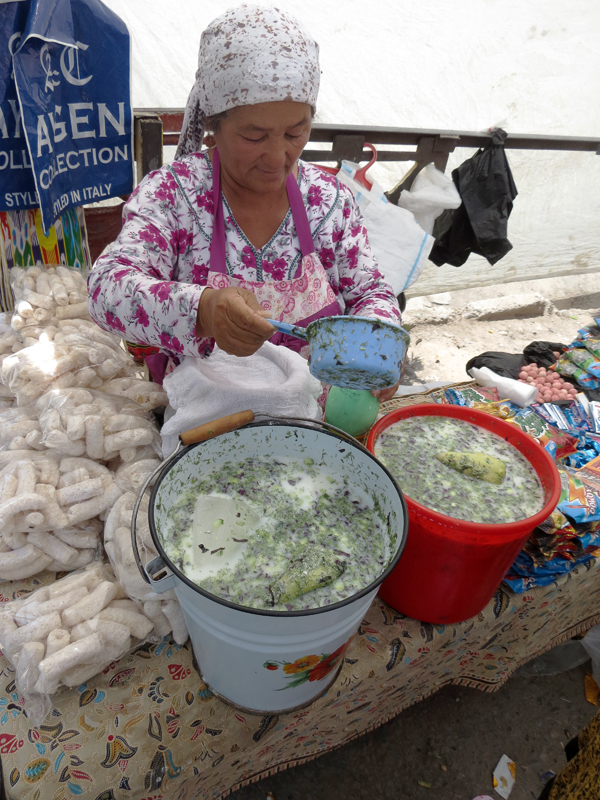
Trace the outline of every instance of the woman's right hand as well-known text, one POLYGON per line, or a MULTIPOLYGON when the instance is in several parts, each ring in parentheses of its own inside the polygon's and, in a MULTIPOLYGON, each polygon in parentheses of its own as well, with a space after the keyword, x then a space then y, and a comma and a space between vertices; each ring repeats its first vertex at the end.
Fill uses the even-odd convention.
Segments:
POLYGON ((215 289, 208 287, 203 290, 199 303, 196 326, 197 338, 214 338, 219 348, 229 354, 237 356, 249 356, 258 350, 277 330, 265 319, 270 315, 260 304, 252 292, 243 288, 231 287, 223 289, 215 289))

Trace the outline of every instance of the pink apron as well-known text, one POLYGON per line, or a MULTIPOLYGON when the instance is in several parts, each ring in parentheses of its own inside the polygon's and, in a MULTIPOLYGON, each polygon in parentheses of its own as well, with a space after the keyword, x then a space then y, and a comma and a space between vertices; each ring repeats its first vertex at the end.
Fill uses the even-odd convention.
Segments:
MULTIPOLYGON (((327 277, 324 267, 316 254, 307 214, 297 180, 292 173, 287 177, 286 186, 289 203, 300 245, 302 257, 291 280, 265 282, 236 279, 227 275, 226 261, 224 219, 220 175, 220 159, 216 147, 213 156, 213 196, 215 215, 210 250, 210 261, 207 285, 216 289, 236 286, 252 291, 263 308, 268 311, 271 318, 303 326, 320 317, 338 315, 341 310, 327 277)), ((270 340, 273 344, 283 345, 307 357, 309 348, 302 340, 277 332, 270 340)))
MULTIPOLYGON (((252 291, 263 308, 268 311, 271 318, 303 326, 316 319, 339 314, 341 309, 327 278, 325 270, 316 252, 301 192, 293 174, 289 175, 286 181, 287 194, 302 253, 302 257, 291 280, 263 282, 237 279, 227 275, 226 254, 226 243, 220 173, 220 159, 216 147, 213 156, 213 197, 215 213, 210 248, 210 259, 207 286, 218 289, 236 286, 252 291)), ((173 367, 164 353, 146 357, 146 363, 154 381, 161 383, 165 376, 173 367)), ((301 340, 278 332, 269 340, 274 344, 283 345, 307 357, 309 347, 301 340)), ((171 172, 181 192, 186 196, 176 173, 171 172)), ((200 221, 193 205, 189 205, 200 226, 200 221)))

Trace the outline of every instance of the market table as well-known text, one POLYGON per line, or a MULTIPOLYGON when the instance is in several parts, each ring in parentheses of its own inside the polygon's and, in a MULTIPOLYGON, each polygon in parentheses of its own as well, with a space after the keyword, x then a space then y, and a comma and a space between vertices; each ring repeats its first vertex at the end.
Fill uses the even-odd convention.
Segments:
MULTIPOLYGON (((242 786, 283 769, 309 761, 372 730, 448 683, 495 692, 521 664, 600 622, 600 564, 592 557, 551 585, 518 595, 501 586, 483 612, 466 622, 445 626, 422 623, 399 614, 376 597, 346 654, 339 674, 327 693, 303 711, 281 715, 253 715, 238 710, 214 696, 198 674, 190 643, 180 647, 167 640, 147 645, 105 669, 104 673, 78 688, 55 695, 55 708, 39 729, 31 728, 24 712, 23 700, 15 690, 13 671, 0 655, 0 753, 5 793, 10 800, 69 800, 75 796, 90 800, 217 800, 242 786)), ((47 574, 20 582, 0 584, 0 601, 7 601, 55 577, 47 574)), ((441 389, 423 395, 398 398, 385 404, 384 411, 418 402, 434 402, 441 389)), ((322 664, 335 670, 340 666, 327 658, 322 664)))
POLYGON ((219 798, 250 782, 317 757, 381 725, 407 707, 452 682, 494 692, 522 663, 600 622, 600 567, 592 558, 587 564, 560 578, 555 584, 520 595, 500 588, 484 611, 471 620, 446 627, 422 623, 398 614, 376 597, 345 657, 340 674, 326 694, 302 711, 283 715, 256 716, 239 711, 215 697, 200 678, 193 661, 190 643, 180 648, 167 641, 147 646, 109 666, 102 675, 75 689, 56 697, 54 710, 39 729, 30 728, 8 664, 0 657, 0 750, 5 791, 10 800, 66 800, 76 796, 91 800, 219 798))

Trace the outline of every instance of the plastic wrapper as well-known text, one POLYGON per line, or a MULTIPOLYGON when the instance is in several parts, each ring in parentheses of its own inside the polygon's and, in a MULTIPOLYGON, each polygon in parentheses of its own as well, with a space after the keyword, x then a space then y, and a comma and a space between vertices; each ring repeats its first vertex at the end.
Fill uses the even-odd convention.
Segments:
POLYGON ((554 370, 563 377, 572 378, 581 386, 585 389, 596 389, 600 388, 600 379, 595 378, 572 362, 565 354, 554 364, 554 370))
POLYGON ((541 566, 558 557, 567 561, 574 561, 584 553, 586 542, 586 534, 579 535, 575 533, 571 534, 566 529, 549 534, 538 528, 532 534, 527 541, 523 549, 526 554, 530 556, 535 566, 541 566))
POLYGON ((514 416, 506 419, 509 423, 518 425, 523 431, 536 439, 541 446, 552 451, 556 448, 555 457, 560 459, 577 452, 578 439, 570 434, 555 427, 530 408, 519 410, 514 416), (550 444, 554 446, 549 448, 550 444))
POLYGON ((128 598, 109 565, 97 562, 60 579, 54 583, 36 590, 25 598, 5 603, 0 614, 0 644, 3 653, 15 668, 16 688, 25 698, 29 724, 39 726, 52 707, 51 696, 62 686, 72 687, 80 685, 102 671, 107 666, 149 639, 159 640, 154 631, 154 623, 144 614, 143 607, 128 598))
POLYGON ((102 520, 122 493, 115 479, 115 475, 107 467, 85 458, 63 457, 34 453, 28 458, 17 458, 0 470, 0 580, 14 580, 26 578, 45 570, 60 571, 77 569, 101 557, 102 520))
POLYGON ((600 520, 600 494, 597 489, 593 487, 582 479, 582 475, 569 468, 559 465, 558 469, 561 480, 561 496, 557 506, 558 510, 576 524, 593 522, 600 520))
POLYGON ((45 450, 45 446, 41 442, 42 435, 35 407, 31 406, 13 407, 0 411, 0 451, 10 450, 15 451, 38 451, 45 450))
POLYGON ((600 318, 595 318, 594 322, 588 325, 583 328, 578 330, 578 338, 583 341, 587 338, 600 338, 600 318))
POLYGON ((67 319, 89 319, 87 304, 88 295, 86 281, 80 270, 63 266, 54 266, 46 267, 33 266, 28 268, 13 267, 10 272, 11 285, 15 299, 15 311, 11 323, 13 330, 20 331, 28 327, 55 325, 57 321, 67 319))
POLYGON ((547 586, 555 582, 559 576, 569 573, 579 566, 583 566, 588 570, 594 567, 596 558, 600 552, 600 534, 585 534, 582 538, 582 549, 581 554, 573 558, 568 558, 558 554, 553 558, 541 564, 536 564, 529 554, 523 550, 519 554, 504 577, 504 582, 512 592, 521 593, 539 587, 547 586))
MULTIPOLYGON (((589 337, 584 340, 585 349, 596 359, 600 359, 600 338, 589 337)), ((593 375, 600 375, 600 365, 593 371, 588 369, 593 375)))
POLYGON ((100 462, 112 462, 119 459, 126 463, 131 463, 148 454, 148 447, 153 455, 159 455, 161 446, 160 437, 154 418, 134 401, 94 390, 72 388, 62 390, 56 389, 40 397, 35 405, 39 418, 42 435, 41 442, 51 451, 65 455, 88 458, 100 462))
POLYGON ((537 677, 557 675, 575 668, 589 660, 590 656, 585 649, 581 641, 572 639, 556 646, 519 668, 515 674, 521 677, 537 677))
MULTIPOLYGON (((131 527, 132 515, 137 493, 127 492, 120 497, 107 515, 104 534, 105 549, 115 573, 130 598, 143 602, 144 612, 154 622, 156 634, 163 637, 171 632, 176 643, 182 644, 189 638, 186 623, 173 589, 158 595, 142 577, 136 563, 131 542, 131 527)), ((158 556, 151 537, 148 522, 148 501, 146 496, 140 506, 137 525, 137 537, 139 553, 143 564, 148 563, 158 556)))
POLYGON ((449 389, 445 390, 443 396, 445 402, 449 404, 470 407, 480 404, 498 403, 501 399, 498 390, 494 387, 468 387, 461 389, 449 389))
POLYGON ((569 536, 576 536, 575 528, 571 524, 562 512, 555 508, 551 515, 541 523, 538 527, 543 533, 556 533, 560 532, 569 536))
POLYGON ((114 338, 104 334, 99 328, 88 334, 66 325, 62 330, 57 331, 52 341, 40 341, 5 358, 0 369, 0 382, 14 393, 18 405, 28 405, 45 393, 53 389, 78 388, 99 388, 114 377, 135 375, 137 368, 129 356, 123 351, 114 338))
POLYGON ((118 466, 115 471, 115 479, 119 487, 125 492, 132 492, 137 493, 148 476, 162 461, 153 455, 152 457, 141 458, 131 463, 123 463, 118 466))
POLYGON ((166 407, 168 404, 168 396, 161 386, 150 381, 132 377, 125 377, 123 378, 117 378, 106 382, 103 386, 103 391, 133 400, 145 410, 149 411, 155 408, 166 407))
MULTIPOLYGON (((596 378, 600 378, 600 361, 596 359, 600 356, 595 356, 592 352, 585 348, 574 348, 566 352, 567 357, 578 367, 596 378)), ((598 351, 600 354, 600 340, 592 340, 598 342, 598 351)))

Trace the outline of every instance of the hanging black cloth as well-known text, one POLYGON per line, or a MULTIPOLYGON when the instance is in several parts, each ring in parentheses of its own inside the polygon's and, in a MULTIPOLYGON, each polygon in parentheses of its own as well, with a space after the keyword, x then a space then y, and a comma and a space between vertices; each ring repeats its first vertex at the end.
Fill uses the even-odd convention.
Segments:
POLYGON ((471 252, 482 255, 493 265, 511 250, 512 246, 507 237, 507 225, 517 191, 504 149, 504 143, 507 133, 499 128, 493 131, 490 143, 483 148, 452 172, 452 177, 462 199, 462 204, 458 209, 443 213, 436 221, 434 232, 436 241, 429 257, 432 262, 439 266, 447 263, 457 267, 464 264, 471 252))

